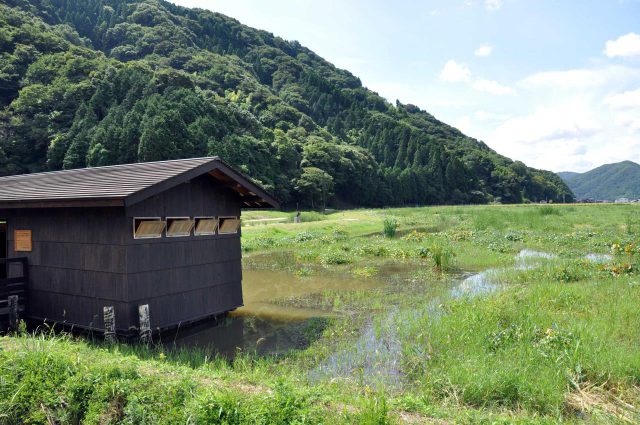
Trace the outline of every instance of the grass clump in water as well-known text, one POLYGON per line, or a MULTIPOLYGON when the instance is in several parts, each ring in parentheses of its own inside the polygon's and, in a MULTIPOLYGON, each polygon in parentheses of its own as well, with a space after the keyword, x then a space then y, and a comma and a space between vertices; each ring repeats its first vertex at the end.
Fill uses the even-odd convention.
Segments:
POLYGON ((363 267, 355 268, 352 272, 354 276, 359 277, 368 278, 376 276, 379 272, 378 268, 372 267, 368 267, 367 266, 363 267))
POLYGON ((437 272, 441 273, 450 271, 452 267, 455 254, 448 245, 442 243, 438 243, 440 244, 435 244, 429 247, 428 251, 433 261, 434 268, 437 272))

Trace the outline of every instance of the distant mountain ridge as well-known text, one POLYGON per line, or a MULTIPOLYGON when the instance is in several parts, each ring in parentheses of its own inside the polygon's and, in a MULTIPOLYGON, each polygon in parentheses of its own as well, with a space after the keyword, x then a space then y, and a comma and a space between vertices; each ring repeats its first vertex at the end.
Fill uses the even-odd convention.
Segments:
POLYGON ((558 172, 557 174, 565 181, 568 179, 572 178, 580 174, 581 173, 576 172, 566 171, 562 172, 558 172))
POLYGON ((567 184, 573 192, 578 200, 582 199, 613 200, 620 198, 640 199, 640 164, 630 161, 624 161, 618 163, 606 164, 584 173, 566 172, 561 172, 557 173, 567 184))

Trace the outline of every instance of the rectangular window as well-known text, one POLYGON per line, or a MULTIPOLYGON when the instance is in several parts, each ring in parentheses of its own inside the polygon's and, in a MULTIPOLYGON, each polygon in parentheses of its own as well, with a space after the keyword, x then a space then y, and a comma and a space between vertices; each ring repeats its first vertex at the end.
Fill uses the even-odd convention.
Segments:
POLYGON ((232 234, 237 233, 240 226, 240 219, 236 217, 219 217, 219 234, 232 234))
POLYGON ((183 237, 190 236, 192 230, 194 226, 194 221, 188 217, 176 217, 174 218, 167 218, 167 231, 166 233, 167 237, 183 237))
POLYGON ((158 217, 152 218, 134 218, 134 239, 156 238, 160 238, 165 228, 166 223, 158 217))
POLYGON ((215 235, 218 225, 218 220, 213 217, 196 217, 195 220, 195 232, 194 232, 196 236, 209 235, 215 235))

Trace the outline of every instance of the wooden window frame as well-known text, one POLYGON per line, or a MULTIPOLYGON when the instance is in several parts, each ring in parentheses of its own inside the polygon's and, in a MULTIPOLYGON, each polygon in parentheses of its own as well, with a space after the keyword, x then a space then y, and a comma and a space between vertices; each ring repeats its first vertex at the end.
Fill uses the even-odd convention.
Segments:
POLYGON ((219 224, 219 219, 214 216, 201 216, 197 217, 194 217, 194 228, 193 230, 194 236, 214 236, 219 233, 218 232, 219 224), (197 232, 197 228, 198 220, 212 220, 216 221, 216 225, 214 231, 211 233, 199 233, 197 232))
POLYGON ((219 236, 220 235, 225 235, 238 234, 241 226, 241 220, 239 216, 221 216, 219 217, 218 218, 218 224, 217 228, 219 236), (237 220, 239 221, 238 226, 235 232, 223 232, 219 229, 221 229, 222 220, 224 220, 225 219, 232 219, 237 220))
POLYGON ((135 240, 154 239, 158 239, 163 237, 163 233, 165 233, 166 229, 166 221, 161 219, 163 217, 133 217, 132 222, 133 237, 135 240), (159 236, 136 236, 136 220, 145 221, 159 221, 164 223, 164 228, 162 232, 161 232, 159 236))
POLYGON ((166 237, 176 238, 177 237, 189 237, 192 235, 195 225, 195 220, 190 217, 166 217, 165 220, 165 233, 166 237), (189 234, 184 234, 170 235, 169 232, 169 221, 172 220, 188 220, 192 222, 192 225, 189 234))

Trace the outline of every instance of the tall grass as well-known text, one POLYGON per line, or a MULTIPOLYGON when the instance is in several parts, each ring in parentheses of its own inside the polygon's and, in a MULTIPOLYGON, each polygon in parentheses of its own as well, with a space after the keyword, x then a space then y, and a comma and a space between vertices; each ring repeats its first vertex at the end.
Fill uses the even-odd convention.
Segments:
POLYGON ((453 257, 454 259, 454 253, 448 245, 440 243, 441 244, 434 244, 429 248, 429 252, 434 263, 434 267, 436 271, 440 273, 450 271, 452 267, 453 257))
MULTIPOLYGON (((617 411, 636 419, 628 406, 640 406, 640 283, 640 267, 635 206, 530 206, 439 207, 349 211, 308 217, 322 219, 303 223, 268 224, 242 229, 247 265, 264 260, 271 268, 297 270, 301 275, 325 271, 348 274, 351 279, 389 280, 389 285, 379 289, 324 293, 280 302, 288 306, 330 308, 346 317, 332 317, 310 347, 279 357, 261 357, 241 352, 233 361, 211 356, 206 350, 116 345, 108 347, 50 334, 0 337, 0 423, 276 423, 362 423, 385 424, 401 418, 424 424, 430 420, 457 423, 554 423, 575 421, 577 412, 593 422, 615 423, 617 411), (359 377, 379 374, 377 369, 354 368, 336 377, 317 379, 313 373, 321 363, 335 361, 338 348, 362 349, 362 330, 372 321, 376 324, 393 312, 396 318, 388 326, 374 331, 392 335, 383 342, 400 346, 396 367, 402 376, 402 384, 385 395, 377 394, 359 377), (512 267, 515 255, 524 248, 555 253, 559 259, 545 261, 534 269, 512 270, 496 275, 503 292, 471 298, 448 299, 455 270, 477 270, 512 267), (587 262, 584 254, 612 252, 614 257, 600 264, 587 262), (398 219, 402 221, 402 237, 398 237, 398 219)), ((272 213, 265 218, 287 216, 291 213, 272 213)), ((253 212, 255 219, 263 218, 260 212, 253 212)))
POLYGON ((545 205, 537 208, 538 212, 538 213, 543 216, 556 215, 561 215, 560 209, 549 205, 545 205))
POLYGON ((255 360, 241 355, 233 363, 217 361, 197 366, 185 366, 170 361, 155 349, 139 348, 139 355, 125 354, 127 346, 97 347, 69 337, 49 335, 24 335, 12 338, 0 338, 0 369, 2 380, 0 387, 0 424, 35 423, 77 423, 90 424, 123 423, 173 424, 180 423, 211 424, 280 424, 327 423, 346 424, 357 423, 386 424, 388 412, 385 398, 364 397, 346 410, 329 408, 319 401, 318 393, 303 383, 296 373, 279 373, 280 377, 265 378, 268 369, 274 363, 270 360, 255 360), (263 382, 254 384, 246 379, 252 376, 260 377, 263 382))
MULTIPOLYGON (((465 405, 529 410, 542 415, 565 416, 567 395, 578 387, 615 385, 618 391, 630 393, 625 403, 640 403, 640 398, 633 398, 634 390, 640 383, 640 357, 636 343, 640 338, 640 328, 628 329, 629 322, 640 319, 637 306, 640 301, 640 292, 634 289, 633 280, 624 278, 602 280, 594 266, 593 273, 572 273, 576 278, 560 284, 556 276, 558 268, 550 265, 550 274, 537 270, 513 272, 502 277, 508 281, 519 280, 528 285, 514 287, 491 297, 458 300, 447 305, 448 313, 435 321, 426 316, 416 316, 419 323, 405 325, 417 334, 404 335, 405 352, 418 352, 420 343, 414 341, 424 338, 429 348, 424 367, 418 362, 406 373, 415 373, 414 379, 423 384, 423 391, 438 400, 454 397, 465 405)), ((578 268, 577 263, 566 265, 570 269, 578 268)), ((607 415, 608 421, 616 419, 607 415)))
POLYGON ((383 233, 385 237, 389 238, 393 238, 396 234, 398 226, 398 222, 396 219, 392 218, 385 218, 383 222, 383 233))

